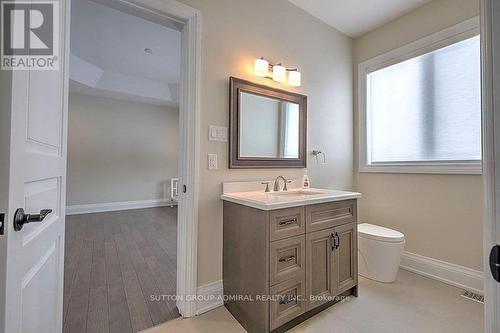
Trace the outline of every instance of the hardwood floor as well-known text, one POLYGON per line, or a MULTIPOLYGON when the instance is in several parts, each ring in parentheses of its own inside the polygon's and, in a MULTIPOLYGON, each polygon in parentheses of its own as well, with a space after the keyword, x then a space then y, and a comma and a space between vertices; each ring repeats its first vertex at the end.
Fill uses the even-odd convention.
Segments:
POLYGON ((116 333, 137 332, 180 316, 173 300, 160 295, 175 295, 176 283, 177 208, 163 207, 155 208, 66 216, 64 303, 64 333, 116 333))

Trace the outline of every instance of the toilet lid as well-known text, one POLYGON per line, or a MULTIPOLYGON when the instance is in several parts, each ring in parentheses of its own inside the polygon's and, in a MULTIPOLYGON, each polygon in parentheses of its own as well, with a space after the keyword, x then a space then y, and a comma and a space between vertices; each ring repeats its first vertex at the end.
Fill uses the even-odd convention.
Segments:
POLYGON ((383 227, 367 223, 363 223, 358 225, 358 236, 364 238, 372 239, 387 242, 393 242, 395 243, 404 241, 404 234, 398 231, 383 227))

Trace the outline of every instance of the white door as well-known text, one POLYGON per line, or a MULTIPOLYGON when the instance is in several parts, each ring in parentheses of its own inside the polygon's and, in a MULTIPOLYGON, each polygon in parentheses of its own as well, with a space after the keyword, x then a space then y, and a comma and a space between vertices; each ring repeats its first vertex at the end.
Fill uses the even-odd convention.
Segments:
MULTIPOLYGON (((59 42, 58 56, 60 60, 59 70, 15 70, 11 72, 11 86, 10 131, 10 151, 0 150, 5 155, 0 158, 5 169, 5 160, 10 161, 9 169, 7 197, 8 202, 5 220, 5 235, 1 236, 4 251, 0 253, 0 265, 5 265, 0 270, 5 276, 5 283, 0 291, 5 303, 0 306, 4 312, 0 318, 0 332, 10 333, 19 332, 56 333, 62 331, 63 306, 63 279, 64 245, 66 166, 67 109, 66 92, 67 83, 66 66, 66 17, 68 17, 69 1, 59 0, 54 16, 59 18, 59 29, 54 30, 59 42), (31 216, 32 223, 24 224, 22 230, 16 231, 13 224, 15 212, 22 207, 27 214, 37 214, 44 209, 53 210, 41 222, 37 222, 38 216, 31 216)), ((36 18, 37 13, 31 13, 26 16, 14 16, 14 20, 21 17, 20 21, 36 18)), ((23 29, 22 23, 16 21, 14 29, 23 29)), ((8 125, 4 123, 0 128, 4 129, 8 125)), ((8 85, 1 89, 9 89, 8 85)))
POLYGON ((491 256, 492 249, 500 244, 500 118, 500 0, 482 0, 481 5, 482 63, 482 78, 483 82, 482 91, 483 117, 483 168, 485 203, 484 249, 485 307, 485 333, 500 333, 500 283, 495 280, 499 272, 498 259, 491 256))

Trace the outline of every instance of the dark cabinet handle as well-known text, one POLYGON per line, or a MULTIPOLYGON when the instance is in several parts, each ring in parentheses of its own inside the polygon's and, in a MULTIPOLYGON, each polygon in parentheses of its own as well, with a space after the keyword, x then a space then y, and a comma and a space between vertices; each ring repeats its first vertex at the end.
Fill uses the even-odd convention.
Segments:
POLYGON ((291 303, 295 301, 295 298, 287 298, 286 300, 282 300, 279 302, 280 304, 285 305, 291 303))
POLYGON ((337 232, 333 233, 331 233, 330 238, 330 244, 332 251, 333 251, 339 248, 340 244, 340 238, 337 232))
POLYGON ((280 258, 279 261, 280 262, 289 262, 295 259, 295 256, 294 255, 290 255, 290 256, 280 258))
POLYGON ((296 224, 297 222, 297 217, 294 217, 294 218, 283 220, 278 223, 281 226, 290 225, 292 224, 296 224))
POLYGON ((52 209, 42 209, 39 214, 25 214, 25 213, 23 208, 18 208, 15 213, 14 220, 14 229, 15 231, 19 231, 23 229, 24 224, 36 222, 42 222, 51 212, 52 214, 52 209))

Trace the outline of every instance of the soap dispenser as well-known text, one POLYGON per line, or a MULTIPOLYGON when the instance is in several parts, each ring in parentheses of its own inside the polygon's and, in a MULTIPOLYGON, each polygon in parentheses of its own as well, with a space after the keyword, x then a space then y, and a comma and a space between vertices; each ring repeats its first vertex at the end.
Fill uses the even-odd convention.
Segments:
POLYGON ((310 187, 310 182, 309 178, 307 174, 307 168, 306 170, 305 168, 303 177, 302 181, 302 185, 303 189, 309 189, 310 187))

